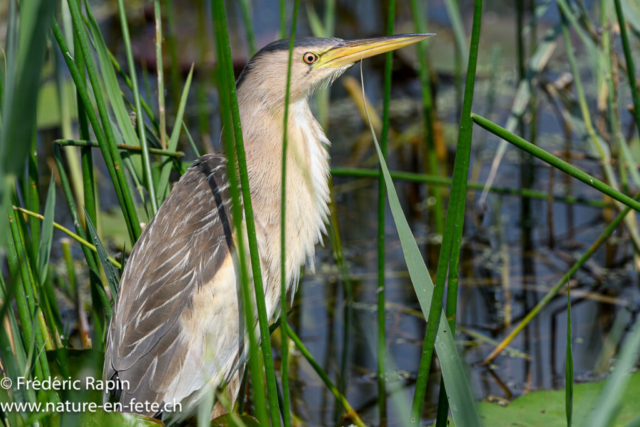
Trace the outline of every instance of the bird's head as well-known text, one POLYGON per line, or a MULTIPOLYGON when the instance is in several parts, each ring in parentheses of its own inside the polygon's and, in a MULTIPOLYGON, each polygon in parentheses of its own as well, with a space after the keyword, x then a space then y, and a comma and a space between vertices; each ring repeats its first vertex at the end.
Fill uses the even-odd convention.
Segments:
MULTIPOLYGON (((291 71, 290 102, 308 98, 319 87, 330 84, 350 67, 360 60, 407 46, 424 40, 433 34, 403 34, 399 35, 346 41, 336 38, 326 38, 308 37, 296 39, 293 52, 291 71)), ((289 39, 276 41, 264 47, 252 57, 240 76, 237 83, 239 95, 248 95, 254 99, 261 98, 264 104, 283 106, 288 66, 289 39)))

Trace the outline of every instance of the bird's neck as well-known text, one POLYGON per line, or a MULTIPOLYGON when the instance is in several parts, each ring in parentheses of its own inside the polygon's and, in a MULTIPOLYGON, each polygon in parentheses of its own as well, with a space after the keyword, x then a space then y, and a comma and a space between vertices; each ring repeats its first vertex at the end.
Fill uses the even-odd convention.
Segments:
MULTIPOLYGON (((300 266, 309 261, 313 262, 314 248, 325 231, 325 223, 328 213, 329 189, 328 185, 329 157, 325 145, 329 143, 321 127, 312 114, 305 98, 290 103, 288 126, 286 209, 286 265, 288 285, 297 283, 300 266)), ((280 272, 280 228, 282 160, 284 109, 264 101, 258 94, 244 94, 240 89, 239 94, 240 110, 250 183, 261 256, 263 260, 263 271, 276 286, 266 286, 277 290, 276 298, 279 294, 280 272)))

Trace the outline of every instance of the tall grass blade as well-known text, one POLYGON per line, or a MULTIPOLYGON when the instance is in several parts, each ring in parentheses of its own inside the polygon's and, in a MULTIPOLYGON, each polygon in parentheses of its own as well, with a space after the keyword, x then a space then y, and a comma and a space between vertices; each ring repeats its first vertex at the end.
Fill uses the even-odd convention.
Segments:
POLYGON ((631 371, 637 360, 640 350, 640 320, 637 320, 629 334, 623 346, 611 376, 607 381, 595 407, 588 419, 588 423, 587 427, 594 427, 607 426, 612 424, 621 408, 622 397, 627 387, 631 371))
MULTIPOLYGON (((100 277, 100 272, 94 255, 86 245, 82 245, 83 253, 89 269, 89 275, 91 283, 92 293, 93 316, 96 322, 94 325, 94 348, 101 349, 103 345, 102 335, 105 331, 105 327, 104 314, 110 320, 112 313, 111 307, 100 277)), ((54 145, 54 157, 58 171, 62 188, 71 216, 76 232, 82 239, 86 241, 86 236, 85 231, 79 220, 76 205, 73 199, 71 191, 62 160, 60 149, 57 145, 54 145)))
MULTIPOLYGON (((232 196, 232 203, 234 227, 237 234, 239 268, 241 287, 242 306, 246 325, 253 325, 255 321, 253 314, 254 310, 249 287, 250 276, 248 270, 245 244, 242 202, 250 201, 250 196, 245 200, 245 190, 248 194, 248 185, 244 186, 246 178, 246 160, 239 155, 237 164, 235 155, 242 150, 237 147, 243 144, 239 117, 230 49, 225 6, 223 0, 212 0, 212 19, 214 23, 214 35, 221 72, 219 73, 221 80, 220 86, 221 112, 224 132, 223 137, 227 162, 227 174, 230 184, 229 188, 232 196), (245 180, 240 179, 242 183, 242 195, 241 197, 239 180, 244 172, 245 180)), ((257 418, 261 425, 268 425, 268 420, 258 340, 254 328, 247 328, 250 348, 249 361, 253 395, 257 418)), ((258 268, 258 275, 254 280, 261 278, 260 264, 257 251, 251 250, 251 258, 252 268, 258 268)), ((269 395, 277 402, 277 388, 275 384, 275 374, 272 369, 270 379, 269 395)), ((271 416, 278 422, 273 424, 278 426, 279 420, 277 406, 272 404, 271 416)), ((263 342, 269 343, 268 327, 266 335, 262 329, 262 319, 260 319, 260 333, 263 342)), ((253 224, 253 216, 248 213, 245 206, 246 222, 253 224)), ((247 227, 249 238, 255 240, 255 229, 251 230, 247 227)), ((264 292, 256 290, 256 298, 264 300, 264 292)))
MULTIPOLYGON (((425 342, 425 346, 435 345, 436 335, 435 325, 429 325, 439 321, 443 293, 448 271, 448 283, 446 313, 451 335, 455 337, 455 330, 457 311, 460 251, 465 218, 465 208, 467 193, 467 185, 471 152, 473 125, 471 117, 475 85, 477 63, 481 29, 482 10, 483 4, 482 0, 476 0, 474 6, 474 16, 464 97, 452 183, 443 239, 436 274, 436 282, 429 315, 425 342)), ((438 414, 441 423, 446 422, 447 406, 446 396, 450 393, 442 376, 438 414)), ((422 353, 421 365, 428 367, 431 363, 427 353, 422 353)), ((422 409, 422 403, 414 399, 413 415, 417 412, 415 406, 419 404, 422 409)), ((424 378, 424 389, 428 378, 424 378)), ((419 387, 417 383, 416 390, 417 396, 419 387)))
MULTIPOLYGON (((6 65, 5 82, 2 97, 0 139, 0 212, 5 212, 10 199, 11 187, 14 178, 19 176, 23 170, 36 124, 37 97, 47 37, 47 25, 55 9, 55 3, 47 0, 34 0, 25 4, 21 4, 18 18, 18 6, 16 1, 10 0, 8 5, 6 65)), ((0 223, 0 235, 7 236, 5 228, 7 223, 3 219, 0 223)))
POLYGON ((87 229, 89 236, 94 243, 100 262, 104 270, 107 281, 111 291, 111 300, 115 302, 118 293, 119 279, 117 271, 111 261, 111 259, 108 254, 98 235, 96 228, 89 217, 87 217, 87 229))
POLYGON ((625 21, 625 15, 623 12, 620 0, 614 0, 620 31, 627 68, 629 84, 630 85, 632 97, 634 105, 634 117, 636 122, 636 126, 640 131, 640 90, 639 90, 635 75, 635 66, 634 64, 625 21))
MULTIPOLYGON (((450 406, 453 410, 453 417, 456 425, 465 426, 480 426, 480 421, 462 362, 458 354, 450 328, 444 316, 439 316, 438 331, 434 347, 438 353, 443 377, 448 394, 450 406)), ((434 293, 434 288, 429 273, 408 223, 404 215, 397 193, 385 162, 371 122, 369 121, 370 128, 383 173, 391 211, 395 222, 410 277, 418 298, 419 303, 425 318, 429 318, 432 297, 434 293)), ((412 410, 411 425, 418 424, 420 413, 415 417, 412 410)), ((424 375, 421 369, 418 375, 424 375)))
MULTIPOLYGON (((68 235, 70 237, 93 252, 97 253, 96 247, 88 241, 78 235, 65 227, 53 221, 53 227, 68 235)), ((33 218, 36 218, 40 220, 44 221, 44 216, 30 211, 20 207, 13 206, 13 209, 33 218)), ((120 263, 112 258, 109 258, 110 262, 117 268, 121 268, 121 263, 120 263)), ((62 243, 64 248, 65 243, 62 243)))
MULTIPOLYGON (((26 331, 24 324, 29 323, 31 333, 26 341, 34 340, 40 350, 45 348, 45 341, 44 337, 49 335, 45 325, 40 322, 39 307, 35 304, 39 301, 36 297, 36 285, 32 274, 32 270, 24 243, 23 237, 24 235, 21 229, 25 229, 23 218, 15 214, 15 211, 10 210, 11 219, 10 226, 16 253, 15 262, 17 262, 17 270, 21 278, 23 292, 19 291, 16 295, 27 300, 25 304, 26 310, 21 316, 20 320, 24 330, 26 331)), ((47 360, 41 354, 36 358, 35 365, 35 370, 36 376, 43 377, 48 377, 49 371, 47 360)), ((48 339, 46 342, 51 343, 48 339)), ((24 376, 28 373, 25 371, 24 376)))
POLYGON ((122 160, 118 152, 105 101, 102 94, 99 76, 91 52, 79 7, 75 0, 69 0, 68 2, 72 17, 75 32, 85 63, 102 123, 101 127, 92 108, 87 108, 92 104, 88 95, 84 80, 84 76, 80 76, 76 65, 72 59, 63 36, 55 19, 52 23, 55 37, 62 51, 77 88, 82 97, 82 101, 86 107, 86 111, 99 143, 120 203, 124 216, 127 221, 128 229, 132 242, 136 241, 141 232, 140 225, 131 194, 122 166, 122 160))
MULTIPOLYGON (((121 137, 127 144, 132 145, 141 146, 140 141, 134 127, 129 113, 126 108, 125 103, 115 71, 111 61, 111 56, 94 15, 89 5, 85 1, 87 18, 84 19, 90 32, 93 45, 97 54, 98 61, 100 68, 100 75, 105 86, 100 85, 100 92, 103 88, 114 115, 117 125, 108 125, 103 122, 103 127, 109 126, 119 131, 121 137)), ((137 173, 141 175, 142 167, 140 160, 136 160, 135 165, 137 173)), ((128 36, 128 28, 123 27, 123 35, 128 36)), ((137 87, 137 82, 132 82, 132 87, 137 87)), ((83 57, 88 66, 88 61, 85 54, 83 57)), ((126 16, 120 18, 125 20, 126 26, 126 16)))
POLYGON ((631 29, 634 33, 637 38, 640 38, 640 4, 636 2, 627 0, 622 3, 622 8, 624 16, 626 20, 629 24, 631 29))
MULTIPOLYGON (((13 401, 18 402, 35 401, 34 391, 22 388, 18 391, 17 384, 18 377, 22 377, 25 371, 26 361, 25 350, 22 341, 16 338, 24 335, 18 328, 12 306, 9 302, 16 295, 16 305, 20 313, 26 313, 26 302, 19 297, 16 292, 20 292, 20 287, 19 280, 16 275, 12 274, 8 289, 5 284, 1 274, 0 277, 0 297, 2 300, 2 307, 0 311, 3 327, 0 327, 0 356, 2 356, 4 368, 4 375, 12 380, 12 395, 13 401), (8 321, 11 325, 11 329, 6 327, 8 321)), ((11 268, 11 257, 15 252, 11 236, 5 235, 7 252, 7 259, 11 268)))
MULTIPOLYGON (((449 178, 419 173, 414 173, 399 171, 390 171, 391 177, 395 180, 402 180, 419 183, 427 183, 442 186, 451 186, 452 180, 449 178)), ((546 200, 550 197, 548 193, 535 190, 492 186, 489 191, 497 194, 508 195, 546 200)), ((580 197, 555 195, 552 198, 556 201, 571 204, 581 204, 598 208, 609 208, 615 206, 611 203, 607 203, 600 200, 580 197)), ((331 170, 332 175, 365 178, 378 178, 379 174, 378 170, 369 169, 349 168, 333 167, 331 170)), ((467 182, 467 188, 471 190, 483 190, 484 184, 477 182, 467 182)))
POLYGON ((573 415, 573 397, 574 375, 572 344, 571 304, 570 286, 567 286, 567 329, 565 367, 565 400, 566 412, 567 426, 571 427, 573 415))
MULTIPOLYGON (((123 37, 130 76, 133 85, 132 89, 136 111, 137 129, 139 133, 139 141, 142 148, 142 165, 144 172, 146 186, 151 204, 152 213, 155 217, 158 207, 154 182, 152 174, 144 122, 141 105, 141 96, 139 91, 136 72, 128 26, 127 18, 123 0, 118 0, 118 8, 123 37)), ((112 69, 108 58, 107 67, 112 69)))
MULTIPOLYGON (((169 153, 176 151, 179 140, 180 131, 182 126, 185 108, 192 79, 194 67, 192 66, 184 86, 180 100, 174 126, 167 149, 169 153)), ((162 166, 160 176, 158 183, 158 197, 163 201, 168 195, 169 180, 172 162, 166 160, 162 166)))
POLYGON ((469 55, 468 48, 460 11, 459 5, 457 0, 445 0, 445 5, 450 22, 453 30, 456 47, 458 49, 459 55, 463 61, 467 59, 469 55))
MULTIPOLYGON (((425 156, 427 157, 425 165, 428 173, 439 175, 438 159, 436 153, 435 123, 437 119, 431 86, 431 81, 427 59, 426 41, 420 41, 416 46, 419 62, 419 72, 421 84, 422 102, 422 108, 424 116, 426 143, 425 156)), ((436 202, 432 207, 431 212, 435 219, 436 233, 441 234, 444 229, 444 219, 442 194, 439 188, 434 188, 433 192, 436 202)), ((424 21, 423 14, 417 0, 411 0, 411 6, 414 19, 414 25, 417 33, 426 33, 426 24, 424 21)))
POLYGON ((154 0, 155 33, 155 44, 156 60, 157 76, 158 106, 159 116, 160 136, 161 146, 164 150, 167 148, 166 141, 166 118, 164 80, 164 71, 162 45, 163 38, 162 19, 160 0, 154 0))
MULTIPOLYGON (((99 144, 97 142, 89 140, 82 140, 62 139, 60 140, 55 140, 54 143, 61 146, 73 146, 91 148, 99 148, 99 144)), ((184 157, 184 152, 175 152, 154 148, 148 148, 149 153, 172 158, 177 159, 184 157)), ((142 147, 125 144, 118 144, 117 147, 122 150, 126 150, 130 152, 140 154, 142 151, 142 147)))
MULTIPOLYGON (((379 167, 378 186, 378 217, 377 240, 377 261, 378 265, 377 274, 377 319, 378 323, 377 348, 378 401, 378 408, 381 427, 387 424, 386 402, 387 398, 386 385, 386 343, 385 288, 385 234, 386 194, 384 178, 381 167, 379 167)), ((384 89, 382 128, 380 145, 383 158, 387 160, 387 152, 389 132, 390 107, 393 64, 393 52, 386 52, 385 56, 384 89)), ((390 0, 388 5, 387 26, 386 35, 393 35, 394 31, 396 4, 395 0, 390 0)))
POLYGON ((286 256, 286 211, 288 139, 289 104, 291 88, 291 69, 293 61, 293 56, 295 44, 295 37, 299 5, 299 0, 295 0, 289 41, 288 62, 284 106, 283 136, 282 151, 281 178, 280 231, 280 282, 281 286, 280 299, 281 314, 280 318, 281 340, 281 360, 282 406, 283 422, 285 427, 291 427, 289 378, 288 377, 289 367, 287 309, 287 279, 286 256))
POLYGON ((235 85, 227 25, 225 8, 222 0, 213 0, 213 17, 216 28, 216 35, 219 39, 222 72, 225 76, 224 80, 233 122, 233 130, 242 194, 242 201, 244 208, 250 253, 256 304, 257 308, 261 340, 270 406, 272 425, 280 424, 279 406, 276 398, 277 394, 277 387, 270 338, 264 288, 262 279, 261 264, 258 248, 248 172, 235 85))
POLYGON ((321 378, 325 385, 339 401, 340 401, 346 412, 346 417, 350 418, 353 423, 358 427, 365 427, 366 425, 357 413, 324 371, 305 346, 302 341, 292 329, 288 326, 288 335, 305 358, 311 365, 312 367, 321 378))
POLYGON ((245 27, 245 33, 246 33, 249 57, 253 56, 256 51, 256 47, 255 38, 251 16, 252 16, 252 11, 251 0, 240 0, 241 9, 243 22, 245 27))
POLYGON ((52 173, 46 201, 45 210, 38 256, 38 270, 40 277, 40 283, 41 287, 45 283, 47 276, 53 236, 53 225, 56 199, 55 194, 55 182, 52 173))
POLYGON ((480 116, 473 114, 473 119, 476 123, 490 132, 556 168, 568 174, 586 184, 607 195, 621 203, 640 212, 640 203, 637 201, 622 193, 562 160, 548 152, 532 144, 492 122, 480 116))

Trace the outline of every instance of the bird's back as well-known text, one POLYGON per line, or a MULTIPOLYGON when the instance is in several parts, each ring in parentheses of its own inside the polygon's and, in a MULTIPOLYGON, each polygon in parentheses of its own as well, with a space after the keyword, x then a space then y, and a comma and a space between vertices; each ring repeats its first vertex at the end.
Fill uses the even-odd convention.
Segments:
POLYGON ((109 329, 103 379, 119 379, 123 390, 118 397, 125 412, 135 412, 150 416, 158 415, 160 405, 171 405, 189 396, 194 397, 208 382, 228 381, 237 364, 240 331, 236 330, 235 339, 224 338, 224 330, 241 328, 238 317, 228 317, 238 306, 233 255, 233 234, 225 162, 221 155, 207 155, 196 160, 175 186, 155 217, 147 226, 134 247, 125 268, 113 318, 109 329), (140 411, 132 406, 136 402, 156 403, 140 411), (202 330, 213 330, 211 334, 202 337, 202 330), (210 351, 213 344, 217 347, 215 352, 210 351))

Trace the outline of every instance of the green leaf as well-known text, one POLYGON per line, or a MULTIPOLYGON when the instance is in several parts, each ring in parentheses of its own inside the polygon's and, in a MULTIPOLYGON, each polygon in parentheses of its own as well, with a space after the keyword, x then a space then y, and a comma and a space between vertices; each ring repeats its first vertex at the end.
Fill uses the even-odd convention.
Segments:
POLYGON ((565 401, 567 426, 571 427, 572 423, 573 413, 574 367, 573 366, 572 339, 571 308, 570 286, 567 286, 567 332, 566 353, 565 382, 566 386, 565 401))
POLYGON ((326 37, 326 30, 318 15, 313 6, 308 6, 307 9, 308 21, 311 29, 311 33, 316 37, 326 37))
MULTIPOLYGON (((87 377, 95 378, 97 380, 102 378, 102 368, 104 360, 104 353, 100 351, 93 349, 80 350, 76 349, 65 349, 64 364, 68 375, 73 379, 77 379, 87 377)), ((60 363, 64 363, 59 360, 56 350, 46 352, 49 363, 51 376, 65 376, 61 368, 60 363)))
MULTIPOLYGON (((36 123, 37 100, 48 30, 48 25, 55 8, 55 2, 47 0, 35 0, 21 3, 19 8, 17 1, 13 0, 8 2, 6 59, 3 66, 6 71, 2 95, 0 135, 0 212, 5 212, 9 201, 14 178, 22 173, 30 146, 26 141, 31 141, 36 123)), ((0 235, 7 235, 7 221, 0 222, 0 235)))
POLYGON ((80 423, 80 427, 99 427, 108 426, 131 427, 144 427, 148 426, 153 427, 163 426, 165 425, 162 421, 152 418, 136 414, 113 412, 107 412, 100 409, 95 412, 87 412, 83 414, 80 423))
POLYGON ((128 112, 125 106, 121 90, 113 67, 111 61, 108 49, 89 5, 87 4, 86 10, 87 16, 86 23, 91 33, 94 46, 96 50, 100 66, 101 74, 110 103, 123 138, 126 144, 135 145, 141 145, 128 112))
MULTIPOLYGON (((536 426, 553 427, 563 427, 567 426, 564 399, 565 389, 552 391, 536 391, 520 397, 505 406, 496 403, 482 402, 477 405, 481 417, 486 426, 507 426, 530 427, 536 426)), ((605 382, 581 383, 574 387, 574 426, 585 426, 588 420, 593 418, 592 409, 597 408, 594 412, 599 412, 601 407, 598 403, 598 397, 605 388, 605 382)), ((637 404, 637 397, 640 393, 640 373, 636 373, 628 377, 629 385, 624 393, 618 396, 621 410, 612 426, 623 426, 639 415, 640 409, 637 404)), ((608 424, 597 424, 603 426, 608 424)), ((462 426, 465 424, 456 424, 462 426)))
POLYGON ((110 261, 108 254, 98 235, 97 231, 85 209, 85 215, 89 237, 95 246, 98 254, 98 257, 103 268, 111 291, 112 301, 115 301, 118 291, 119 277, 116 269, 110 261))
POLYGON ((256 418, 248 415, 244 415, 240 416, 236 414, 232 415, 230 414, 226 414, 211 420, 211 427, 233 427, 244 424, 244 426, 249 427, 259 427, 260 425, 256 418))
MULTIPOLYGON (((194 67, 192 66, 184 86, 174 126, 167 148, 168 151, 175 152, 177 148, 184 113, 192 77, 194 67)), ((168 158, 163 165, 159 182, 157 195, 161 202, 165 199, 165 193, 167 193, 169 181, 169 177, 172 161, 168 158)))
POLYGON ((459 7, 457 0, 445 0, 445 5, 447 12, 454 34, 455 41, 459 51, 462 61, 466 62, 469 56, 469 49, 467 43, 459 7))
MULTIPOLYGON (((639 374, 629 375, 629 373, 637 361, 640 348, 640 320, 636 320, 633 330, 632 330, 624 343, 613 372, 610 378, 608 379, 595 407, 596 409, 590 413, 588 425, 594 427, 606 426, 610 425, 613 421, 621 418, 624 401, 624 397, 630 394, 636 398, 630 402, 635 409, 634 416, 638 414, 638 407, 636 399, 640 392, 640 385, 631 381, 639 374)), ((578 423, 575 425, 587 425, 578 423)))
POLYGON ((48 271, 48 267, 52 243, 55 206, 56 197, 55 196, 55 183, 52 173, 47 196, 43 223, 38 257, 38 269, 41 286, 45 283, 48 271))
MULTIPOLYGON (((461 426, 479 426, 480 422, 466 374, 466 369, 459 356, 445 314, 441 313, 436 339, 435 348, 439 359, 453 417, 461 426)), ((402 210, 400 202, 373 128, 370 121, 369 123, 375 146, 377 151, 387 190, 389 203, 394 221, 396 225, 409 274, 425 318, 429 318, 430 305, 434 287, 429 273, 412 232, 402 210)))
POLYGON ((640 38, 640 1, 636 0, 623 0, 621 4, 624 14, 625 19, 630 25, 630 27, 637 37, 640 38))

